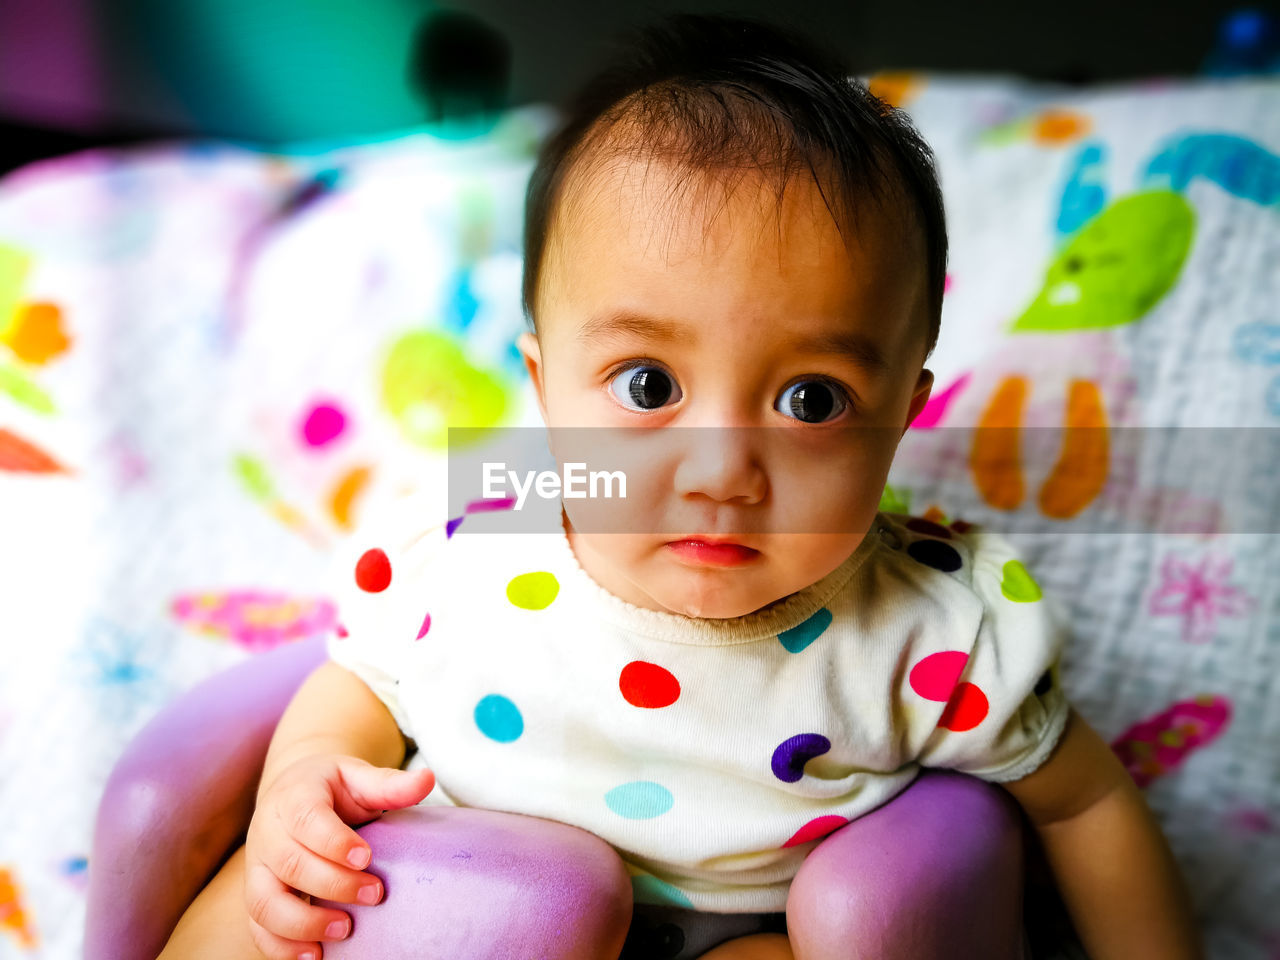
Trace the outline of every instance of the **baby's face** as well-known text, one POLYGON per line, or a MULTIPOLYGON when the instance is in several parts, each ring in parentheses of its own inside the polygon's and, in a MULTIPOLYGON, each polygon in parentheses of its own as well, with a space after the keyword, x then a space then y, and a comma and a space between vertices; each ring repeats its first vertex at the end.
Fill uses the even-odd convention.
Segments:
POLYGON ((856 548, 873 520, 898 440, 927 399, 933 376, 923 368, 927 305, 923 243, 867 204, 859 217, 857 241, 847 250, 815 184, 808 177, 790 182, 778 214, 774 188, 754 173, 743 180, 721 209, 718 189, 707 207, 688 203, 668 212, 663 198, 672 174, 657 161, 646 166, 616 164, 566 192, 572 216, 559 220, 547 251, 539 295, 539 337, 526 333, 521 343, 553 441, 559 427, 640 428, 662 434, 629 432, 646 451, 627 468, 629 501, 609 501, 611 510, 647 511, 655 523, 630 525, 628 533, 605 533, 574 518, 602 501, 565 500, 569 539, 583 567, 604 588, 638 606, 696 617, 724 618, 744 615, 806 587, 837 568, 856 548))

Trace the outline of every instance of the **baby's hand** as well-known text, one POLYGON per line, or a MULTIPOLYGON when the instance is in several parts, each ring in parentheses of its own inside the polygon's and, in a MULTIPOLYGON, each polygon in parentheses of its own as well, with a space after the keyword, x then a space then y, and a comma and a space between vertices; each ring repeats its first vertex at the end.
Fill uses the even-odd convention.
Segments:
POLYGON ((341 940, 351 933, 350 917, 344 912, 310 905, 309 896, 340 902, 371 904, 381 901, 382 889, 379 880, 362 872, 370 863, 371 849, 348 824, 362 824, 377 818, 385 810, 411 806, 421 801, 434 787, 434 775, 427 769, 408 771, 376 767, 360 758, 322 753, 301 759, 284 768, 260 795, 247 833, 244 893, 252 938, 258 949, 271 960, 294 960, 310 952, 313 960, 320 958, 319 940, 341 940))

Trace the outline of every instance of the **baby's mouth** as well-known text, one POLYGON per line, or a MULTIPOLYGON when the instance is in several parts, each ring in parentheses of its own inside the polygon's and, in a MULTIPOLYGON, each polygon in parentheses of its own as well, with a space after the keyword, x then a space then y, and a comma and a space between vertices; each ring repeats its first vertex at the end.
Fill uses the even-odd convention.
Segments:
POLYGON ((760 551, 731 540, 723 538, 698 536, 691 536, 667 542, 666 548, 672 552, 680 562, 695 566, 716 566, 720 567, 739 566, 752 562, 761 556, 760 551))

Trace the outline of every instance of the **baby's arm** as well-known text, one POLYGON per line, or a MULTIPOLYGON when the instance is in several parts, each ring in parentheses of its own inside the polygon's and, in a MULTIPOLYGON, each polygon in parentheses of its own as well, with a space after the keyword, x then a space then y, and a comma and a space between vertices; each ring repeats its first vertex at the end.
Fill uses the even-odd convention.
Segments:
POLYGON ((399 771, 406 752, 403 735, 387 708, 361 679, 333 662, 325 662, 308 677, 284 713, 271 740, 245 845, 245 899, 252 940, 268 958, 295 958, 304 944, 345 937, 325 933, 334 921, 351 930, 346 913, 312 905, 294 895, 292 890, 340 902, 356 903, 358 890, 378 886, 376 879, 363 872, 369 863, 369 847, 350 826, 374 820, 385 810, 418 804, 435 784, 430 770, 399 771))
POLYGON ((387 709, 366 684, 348 670, 331 661, 326 661, 313 671, 292 699, 277 725, 267 753, 258 793, 259 799, 278 773, 296 759, 319 752, 339 753, 360 758, 377 767, 398 768, 406 756, 406 742, 396 722, 387 709))
POLYGON ((1096 960, 1200 960, 1204 956, 1187 891, 1167 843, 1135 783, 1100 736, 1073 709, 1062 738, 1048 761, 1028 776, 1002 785, 1017 799, 1036 828, 1068 911, 1090 957, 1096 960))

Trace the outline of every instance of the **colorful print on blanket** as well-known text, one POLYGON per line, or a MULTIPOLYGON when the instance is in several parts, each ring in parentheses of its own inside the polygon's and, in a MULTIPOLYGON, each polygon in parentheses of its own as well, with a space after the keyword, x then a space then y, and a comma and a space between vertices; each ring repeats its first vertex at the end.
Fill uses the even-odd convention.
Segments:
MULTIPOLYGON (((330 630, 342 634, 323 587, 332 548, 399 472, 444 456, 450 426, 531 425, 529 386, 512 343, 524 325, 519 306, 520 237, 529 160, 481 150, 462 158, 411 131, 387 141, 270 157, 219 144, 78 154, 5 177, 0 186, 0 637, 41 629, 20 647, 24 669, 0 676, 0 807, 8 826, 0 856, 0 957, 78 957, 93 815, 114 755, 161 707, 200 679, 248 656, 330 630)), ((916 74, 880 77, 878 91, 909 110, 938 154, 953 249, 933 397, 904 440, 881 506, 956 531, 980 509, 993 520, 1032 515, 1049 529, 1023 538, 1027 567, 1002 570, 1004 595, 1014 604, 1064 598, 1074 634, 1058 680, 1147 791, 1188 877, 1214 958, 1270 960, 1280 947, 1270 904, 1280 900, 1280 772, 1272 745, 1280 736, 1273 660, 1280 641, 1280 537, 1230 534, 1237 505, 1222 493, 1155 484, 1121 458, 1118 431, 1154 423, 1275 427, 1280 416, 1280 322, 1276 318, 1278 104, 1275 83, 1169 84, 1064 93, 1000 82, 966 84, 916 74), (1124 501, 1172 522, 1126 538, 1096 531, 1093 516, 1124 501), (1042 469, 1029 453, 1035 435, 1054 437, 1042 469)), ((977 694, 956 694, 939 662, 916 678, 960 726, 976 715, 977 694)), ((675 691, 664 677, 633 669, 620 689, 639 704, 665 703, 675 691)), ((493 702, 476 716, 498 738, 515 732, 511 711, 493 702)), ((511 603, 555 603, 547 582, 513 582, 511 603)), ((636 877, 637 899, 664 901, 657 877, 636 877)), ((447 522, 449 533, 495 504, 473 504, 447 522)), ((800 650, 821 624, 778 639, 800 650)), ((429 643, 431 614, 424 609, 417 636, 429 643)))

